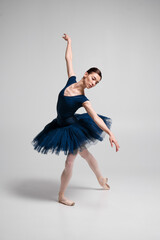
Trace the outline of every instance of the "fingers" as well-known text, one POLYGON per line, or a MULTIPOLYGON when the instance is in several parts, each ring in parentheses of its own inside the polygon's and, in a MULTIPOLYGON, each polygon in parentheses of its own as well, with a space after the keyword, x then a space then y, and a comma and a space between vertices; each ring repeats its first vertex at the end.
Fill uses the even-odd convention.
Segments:
POLYGON ((110 137, 109 139, 111 144, 111 147, 113 147, 113 142, 115 144, 116 148, 116 153, 118 151, 120 147, 118 143, 114 137, 110 137))
POLYGON ((68 35, 64 33, 63 35, 65 35, 62 37, 68 38, 68 35))
POLYGON ((113 140, 114 143, 116 147, 116 153, 118 151, 120 147, 118 143, 118 142, 113 140))
POLYGON ((68 36, 68 35, 64 33, 64 36, 61 37, 65 39, 64 40, 68 41, 72 39, 68 36))
POLYGON ((113 147, 112 139, 111 141, 110 139, 111 147, 113 147))
POLYGON ((118 151, 120 147, 118 143, 118 142, 115 143, 116 147, 116 153, 118 151))
POLYGON ((67 40, 67 34, 64 33, 62 37, 63 38, 66 40, 67 40))

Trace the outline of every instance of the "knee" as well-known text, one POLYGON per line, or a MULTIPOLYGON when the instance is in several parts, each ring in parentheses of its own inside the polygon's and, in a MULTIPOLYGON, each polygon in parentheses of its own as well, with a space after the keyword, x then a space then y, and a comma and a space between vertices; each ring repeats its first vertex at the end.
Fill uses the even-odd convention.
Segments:
POLYGON ((65 168, 68 169, 72 169, 74 162, 74 158, 72 157, 68 157, 65 163, 65 168))
POLYGON ((68 169, 72 169, 73 165, 73 161, 66 161, 65 164, 65 168, 68 169))
POLYGON ((80 152, 79 150, 79 152, 80 156, 85 159, 89 157, 90 154, 88 150, 86 149, 84 149, 84 150, 80 152))

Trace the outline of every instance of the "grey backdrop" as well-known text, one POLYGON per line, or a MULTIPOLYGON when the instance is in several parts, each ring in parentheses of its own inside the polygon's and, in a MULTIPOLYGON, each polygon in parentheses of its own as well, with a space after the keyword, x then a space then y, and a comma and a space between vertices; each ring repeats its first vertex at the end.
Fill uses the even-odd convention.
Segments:
MULTIPOLYGON (((120 1, 116 0, 110 1, 48 1, 15 1, 1 0, 0 5, 1 47, 1 102, 1 150, 0 173, 1 177, 0 232, 0 238, 4 240, 67 239, 79 239, 85 238, 99 239, 134 239, 157 240, 160 236, 159 230, 160 212, 159 203, 160 197, 159 184, 160 154, 159 147, 160 127, 159 84, 160 52, 160 1, 152 0, 120 1), (103 142, 89 148, 92 154, 96 157, 103 175, 109 178, 110 191, 101 190, 93 173, 84 159, 79 156, 76 158, 72 177, 66 192, 66 196, 77 203, 73 208, 58 203, 57 198, 60 182, 61 173, 64 167, 66 156, 62 153, 58 156, 54 154, 43 155, 35 151, 31 143, 34 136, 43 129, 46 124, 56 117, 56 105, 58 94, 68 79, 65 60, 66 41, 62 37, 63 33, 67 33, 72 39, 73 65, 78 81, 82 78, 85 71, 94 65, 102 70, 103 77, 102 82, 92 89, 84 91, 97 113, 111 117, 113 121, 112 131, 121 146, 119 152, 115 153, 115 146, 111 148, 107 135, 103 142)), ((78 112, 86 112, 82 107, 78 112)))

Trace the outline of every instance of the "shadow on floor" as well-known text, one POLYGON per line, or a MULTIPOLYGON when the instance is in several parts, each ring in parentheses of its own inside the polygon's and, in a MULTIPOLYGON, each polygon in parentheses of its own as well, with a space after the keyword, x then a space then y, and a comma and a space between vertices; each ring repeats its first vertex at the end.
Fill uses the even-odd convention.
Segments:
MULTIPOLYGON (((16 179, 11 180, 4 186, 4 190, 8 192, 9 194, 14 195, 20 198, 25 198, 42 201, 57 201, 57 198, 60 185, 60 182, 58 181, 46 179, 31 178, 29 179, 16 179)), ((76 193, 77 195, 77 190, 102 190, 101 188, 97 188, 87 187, 70 184, 67 186, 66 195, 68 191, 71 197, 76 193), (75 189, 74 190, 74 191, 71 190, 75 189)))

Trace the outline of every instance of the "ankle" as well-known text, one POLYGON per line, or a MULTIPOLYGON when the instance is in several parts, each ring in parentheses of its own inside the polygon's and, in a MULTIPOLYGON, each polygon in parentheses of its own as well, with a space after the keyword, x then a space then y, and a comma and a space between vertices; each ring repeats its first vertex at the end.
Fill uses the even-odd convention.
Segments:
POLYGON ((59 197, 64 197, 64 193, 62 192, 60 192, 58 193, 59 197))
POLYGON ((104 177, 103 176, 99 176, 98 178, 97 176, 98 181, 100 181, 104 179, 104 177))

